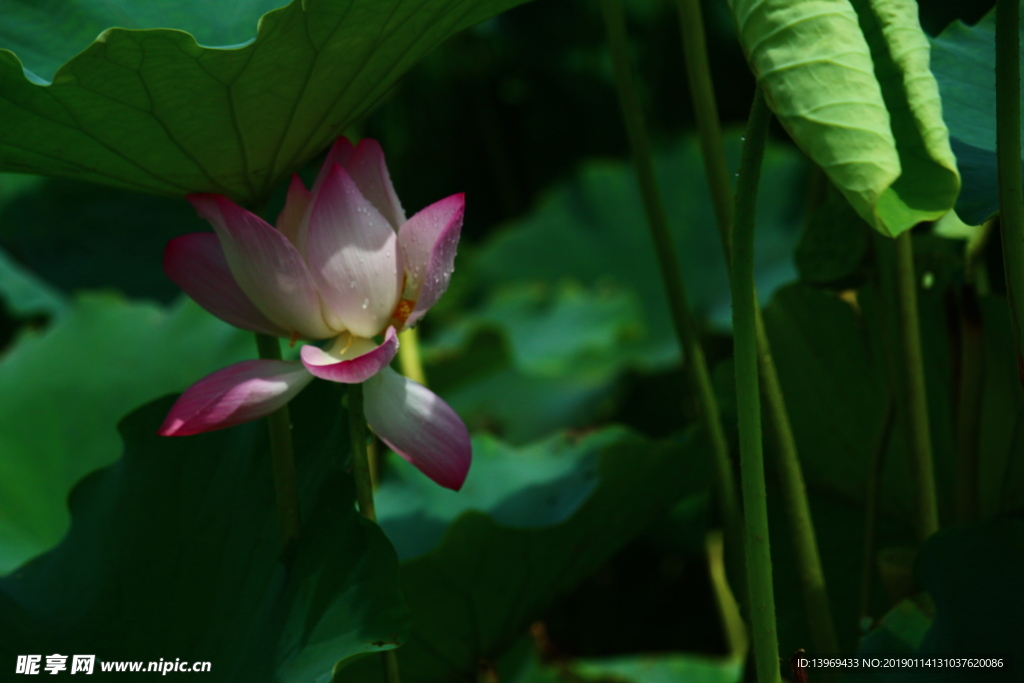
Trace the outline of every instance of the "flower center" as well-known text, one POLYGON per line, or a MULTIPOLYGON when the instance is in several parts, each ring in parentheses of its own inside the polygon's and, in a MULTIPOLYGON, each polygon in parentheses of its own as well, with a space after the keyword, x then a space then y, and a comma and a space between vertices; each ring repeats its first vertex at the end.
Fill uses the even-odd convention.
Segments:
POLYGON ((416 302, 408 299, 402 298, 398 303, 391 315, 390 324, 394 326, 399 332, 403 328, 406 321, 413 310, 416 302))

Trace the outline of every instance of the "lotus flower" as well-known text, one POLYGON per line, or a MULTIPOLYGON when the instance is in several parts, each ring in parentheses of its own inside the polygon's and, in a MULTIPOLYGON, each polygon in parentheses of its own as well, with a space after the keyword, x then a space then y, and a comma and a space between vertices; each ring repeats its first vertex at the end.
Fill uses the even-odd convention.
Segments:
POLYGON ((275 228, 221 195, 201 194, 187 197, 201 216, 211 223, 216 233, 190 233, 169 242, 164 257, 164 270, 179 287, 212 314, 239 328, 307 343, 300 350, 301 361, 249 360, 222 369, 193 384, 176 402, 158 433, 167 436, 184 436, 218 429, 260 418, 283 406, 315 377, 348 384, 364 383, 366 418, 373 430, 396 452, 442 486, 459 490, 469 469, 471 451, 467 429, 457 414, 440 398, 425 387, 394 372, 389 366, 399 347, 398 332, 417 323, 446 290, 452 271, 464 213, 464 195, 456 194, 432 204, 407 220, 391 183, 380 145, 367 139, 355 147, 343 137, 332 146, 311 192, 295 176, 275 228))

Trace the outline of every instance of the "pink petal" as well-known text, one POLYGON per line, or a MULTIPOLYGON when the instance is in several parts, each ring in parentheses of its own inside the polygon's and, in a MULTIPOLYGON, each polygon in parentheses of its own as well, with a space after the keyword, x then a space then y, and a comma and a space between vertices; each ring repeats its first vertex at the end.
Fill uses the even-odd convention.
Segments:
POLYGON ((163 436, 186 436, 224 428, 257 419, 267 415, 285 404, 312 380, 313 376, 297 361, 251 360, 234 364, 211 374, 189 387, 176 401, 158 433, 163 436))
POLYGON ((307 338, 318 339, 333 337, 339 332, 328 327, 324 320, 316 287, 301 255, 285 236, 258 217, 219 195, 201 194, 187 197, 201 216, 210 222, 216 231, 234 279, 256 307, 279 326, 307 338))
POLYGON ((332 349, 326 351, 310 344, 301 348, 302 361, 309 372, 316 377, 342 383, 361 383, 376 374, 390 363, 396 354, 399 346, 398 336, 394 327, 388 327, 384 342, 376 346, 372 340, 341 335, 332 349))
POLYGON ((345 167, 348 165, 355 148, 347 138, 343 137, 339 137, 334 143, 328 153, 321 167, 320 171, 312 189, 312 193, 316 195, 320 189, 335 165, 345 167))
POLYGON ((284 207, 278 217, 276 227, 301 253, 303 249, 306 235, 306 224, 304 220, 309 205, 313 197, 312 193, 306 189, 298 175, 294 175, 288 190, 284 207))
POLYGON ((399 233, 399 245, 401 249, 407 277, 405 297, 417 302, 406 323, 411 328, 439 299, 448 287, 452 273, 463 221, 465 206, 464 194, 460 193, 441 200, 421 210, 401 226, 399 233))
POLYGON ((362 193, 392 225, 396 231, 405 221, 405 214, 392 183, 381 147, 377 141, 370 139, 364 139, 358 145, 348 161, 344 166, 362 193))
POLYGON ((234 279, 217 236, 212 233, 192 233, 175 238, 169 242, 164 252, 163 267, 169 278, 202 307, 225 322, 243 329, 286 338, 289 333, 268 319, 251 301, 234 279))
POLYGON ((396 234, 388 222, 362 194, 347 172, 340 166, 335 166, 316 195, 310 215, 306 259, 329 314, 337 317, 328 321, 337 326, 342 326, 358 337, 370 338, 383 331, 399 299, 403 276, 396 234))
POLYGON ((471 445, 468 431, 459 416, 442 399, 425 387, 386 367, 365 382, 365 409, 367 420, 375 432, 397 453, 441 486, 455 490, 460 489, 468 473, 471 459, 471 445))

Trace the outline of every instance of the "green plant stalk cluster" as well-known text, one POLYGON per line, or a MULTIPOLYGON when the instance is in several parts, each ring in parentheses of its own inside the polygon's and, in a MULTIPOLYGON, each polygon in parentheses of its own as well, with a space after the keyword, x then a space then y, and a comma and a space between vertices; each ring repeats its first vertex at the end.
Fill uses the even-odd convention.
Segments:
MULTIPOLYGON (((758 359, 767 414, 775 438, 781 487, 809 623, 818 653, 838 653, 839 649, 830 602, 794 435, 761 313, 755 295, 758 359)), ((707 53, 700 0, 677 0, 683 40, 684 56, 705 168, 723 250, 728 265, 732 263, 733 196, 707 53)))
POLYGON ((754 236, 757 190, 771 113, 759 88, 752 107, 744 142, 736 194, 731 275, 733 306, 734 348, 742 489, 744 506, 748 590, 756 670, 758 683, 780 683, 777 628, 776 623, 762 439, 758 363, 756 296, 754 288, 754 236))
POLYGON ((687 360, 692 381, 699 401, 702 423, 711 445, 718 490, 718 499, 725 528, 731 564, 737 568, 743 567, 739 550, 742 546, 743 526, 726 436, 721 423, 719 408, 689 302, 668 224, 668 220, 655 178, 652 155, 641 106, 633 81, 629 62, 624 14, 621 0, 601 0, 620 104, 630 144, 633 161, 667 297, 674 328, 687 360))
MULTIPOLYGON (((367 430, 364 407, 362 384, 349 384, 347 391, 347 407, 352 455, 352 464, 357 506, 362 516, 375 523, 376 519, 373 484, 367 447, 367 430)), ((396 652, 392 649, 381 652, 385 683, 399 683, 400 679, 396 652)))
POLYGON ((1019 0, 996 0, 996 81, 997 153, 1000 205, 1000 221, 1008 297, 1014 334, 1017 345, 1017 359, 1022 381, 1024 384, 1024 337, 1021 333, 1020 308, 1024 303, 1024 198, 1022 188, 1020 118, 1020 36, 1019 0))
MULTIPOLYGON (((298 538, 300 530, 300 509, 289 408, 287 404, 267 416, 275 486, 275 495, 282 536, 286 545, 290 542, 298 538)), ((266 360, 281 360, 280 343, 274 336, 256 333, 256 340, 259 357, 266 360)))

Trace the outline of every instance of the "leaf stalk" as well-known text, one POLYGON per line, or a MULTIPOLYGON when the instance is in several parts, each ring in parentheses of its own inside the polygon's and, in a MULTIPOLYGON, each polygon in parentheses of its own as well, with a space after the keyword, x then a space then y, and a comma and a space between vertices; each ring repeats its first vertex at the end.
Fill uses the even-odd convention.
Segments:
POLYGON ((899 333, 905 397, 905 405, 916 491, 916 523, 919 541, 923 542, 939 529, 939 520, 924 364, 920 333, 912 238, 909 230, 896 237, 897 288, 899 312, 899 333))
POLYGON ((756 296, 754 288, 754 234, 757 193, 771 113, 759 88, 752 106, 741 158, 735 203, 731 276, 733 307, 734 349, 742 490, 746 533, 745 542, 749 599, 757 680, 761 683, 777 683, 781 682, 769 532, 766 486, 763 455, 758 363, 756 296))
POLYGON ((630 145, 632 158, 658 263, 664 289, 668 298, 673 326, 687 362, 691 382, 699 403, 701 423, 710 442, 717 485, 717 498, 726 534, 726 546, 730 554, 730 563, 740 572, 743 566, 741 553, 743 533, 742 519, 726 434, 722 426, 719 408, 699 336, 699 332, 692 313, 670 230, 667 216, 656 181, 651 147, 638 94, 634 83, 629 60, 624 12, 621 0, 601 0, 619 101, 630 145))
MULTIPOLYGON (((817 651, 821 653, 838 653, 839 649, 829 598, 796 442, 760 308, 757 304, 755 288, 755 309, 759 369, 766 412, 774 439, 781 489, 809 624, 817 651)), ((684 57, 704 164, 723 251, 727 264, 732 262, 733 195, 709 63, 700 0, 677 0, 683 43, 684 57)))

